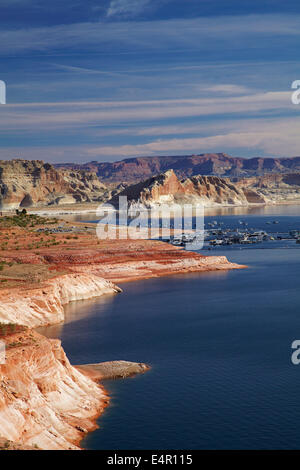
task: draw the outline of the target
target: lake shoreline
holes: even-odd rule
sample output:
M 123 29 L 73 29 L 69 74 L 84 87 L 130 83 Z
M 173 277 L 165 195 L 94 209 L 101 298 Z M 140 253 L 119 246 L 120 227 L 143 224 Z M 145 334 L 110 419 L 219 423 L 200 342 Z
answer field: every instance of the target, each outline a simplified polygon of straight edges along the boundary
M 0 416 L 0 436 L 25 446 L 36 444 L 41 449 L 64 449 L 77 447 L 76 443 L 81 442 L 83 435 L 95 428 L 97 419 L 107 405 L 107 393 L 100 388 L 96 393 L 98 385 L 70 364 L 58 340 L 50 340 L 33 332 L 32 328 L 54 324 L 58 324 L 64 320 L 64 306 L 73 300 L 93 298 L 103 294 L 114 294 L 122 291 L 114 283 L 193 272 L 239 269 L 244 267 L 228 261 L 225 256 L 204 256 L 197 253 L 189 252 L 162 242 L 154 242 L 150 240 L 120 240 L 102 241 L 100 248 L 95 233 L 83 230 L 84 224 L 77 224 L 78 233 L 63 232 L 56 235 L 55 248 L 47 243 L 33 251 L 29 248 L 27 238 L 32 238 L 32 233 L 23 228 L 6 229 L 10 242 L 0 256 L 4 266 L 0 274 L 0 278 L 7 281 L 0 290 L 1 305 L 0 310 L 0 321 L 4 324 L 24 324 L 29 330 L 12 338 L 4 338 L 11 349 L 10 355 L 14 369 L 0 365 L 0 374 L 2 381 L 11 381 L 10 374 L 15 368 L 14 377 L 18 377 L 24 391 L 24 409 L 26 410 L 26 395 L 29 385 L 22 375 L 25 369 L 32 378 L 30 383 L 39 385 L 30 391 L 31 399 L 45 403 L 49 393 L 55 395 L 57 390 L 63 390 L 65 380 L 69 383 L 72 390 L 84 390 L 77 400 L 77 393 L 69 395 L 65 390 L 65 401 L 70 403 L 70 409 L 77 408 L 77 417 L 75 421 L 65 410 L 66 418 L 59 418 L 52 424 L 53 428 L 41 419 L 39 408 L 32 414 L 24 411 L 24 425 L 20 427 L 16 422 L 7 433 L 5 417 L 8 408 L 4 407 Z M 18 393 L 13 384 L 9 395 L 1 396 L 5 402 L 9 400 L 11 410 L 18 406 Z M 51 399 L 48 403 L 50 413 L 58 417 L 60 401 Z M 54 382 L 52 377 L 43 377 L 43 369 L 45 363 L 52 363 L 52 376 L 57 378 Z M 13 243 L 17 231 L 18 240 L 22 241 L 23 247 L 16 250 Z M 37 237 L 43 241 L 48 230 L 47 226 L 42 232 L 35 232 Z M 26 357 L 33 357 L 41 365 L 36 369 L 33 362 Z M 19 346 L 24 345 L 24 354 L 18 359 Z M 91 405 L 86 410 L 85 400 L 92 400 Z M 89 387 L 93 390 L 94 398 L 89 397 Z M 30 279 L 29 274 L 34 272 L 35 276 Z M 39 431 L 35 431 L 32 438 L 32 432 L 38 426 Z M 60 427 L 65 430 L 62 435 L 59 431 Z M 54 437 L 51 442 L 51 432 Z
M 93 203 L 87 203 L 85 204 L 73 204 L 72 206 L 52 207 L 46 206 L 42 207 L 30 208 L 28 210 L 29 213 L 41 215 L 51 215 L 55 216 L 66 215 L 72 215 L 97 214 L 97 209 L 101 208 L 105 203 L 101 203 L 97 204 Z M 300 199 L 294 199 L 296 200 L 285 201 L 280 201 L 264 203 L 250 203 L 246 205 L 238 204 L 217 204 L 206 206 L 204 206 L 204 210 L 216 210 L 224 208 L 225 209 L 249 209 L 253 208 L 274 207 L 282 205 L 300 205 Z

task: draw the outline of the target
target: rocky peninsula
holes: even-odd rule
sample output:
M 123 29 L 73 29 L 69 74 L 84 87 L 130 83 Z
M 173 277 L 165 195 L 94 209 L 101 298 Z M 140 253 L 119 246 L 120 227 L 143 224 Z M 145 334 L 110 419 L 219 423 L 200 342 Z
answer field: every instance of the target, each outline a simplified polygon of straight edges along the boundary
M 103 411 L 109 400 L 99 381 L 109 376 L 125 376 L 145 371 L 149 366 L 119 361 L 113 364 L 79 366 L 75 367 L 70 364 L 59 341 L 46 338 L 31 329 L 64 321 L 64 306 L 71 301 L 105 295 L 117 295 L 122 289 L 116 285 L 128 281 L 181 273 L 236 269 L 243 267 L 232 263 L 222 256 L 203 256 L 159 241 L 143 240 L 98 240 L 93 224 L 71 224 L 64 222 L 62 231 L 55 231 L 63 222 L 23 213 L 13 217 L 2 217 L 0 224 L 0 338 L 6 344 L 6 363 L 0 365 L 0 436 L 3 448 L 78 449 L 84 434 L 95 427 L 95 420 Z

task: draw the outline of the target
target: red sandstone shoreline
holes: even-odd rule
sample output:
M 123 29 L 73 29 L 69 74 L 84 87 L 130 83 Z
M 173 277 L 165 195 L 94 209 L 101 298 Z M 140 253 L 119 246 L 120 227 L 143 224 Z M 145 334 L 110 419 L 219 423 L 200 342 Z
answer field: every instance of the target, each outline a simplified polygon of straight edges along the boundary
M 186 251 L 163 242 L 147 240 L 123 240 L 101 241 L 101 245 L 92 233 L 85 233 L 67 240 L 67 247 L 42 247 L 34 252 L 25 248 L 17 251 L 12 246 L 0 253 L 0 259 L 14 265 L 4 269 L 0 274 L 2 278 L 9 277 L 12 287 L 0 289 L 0 322 L 26 324 L 31 327 L 61 323 L 64 319 L 64 305 L 73 300 L 96 297 L 105 293 L 112 293 L 121 291 L 113 282 L 123 283 L 178 274 L 237 269 L 246 267 L 229 262 L 225 256 L 204 256 L 198 253 Z M 17 339 L 10 353 L 14 355 L 14 347 L 17 354 L 12 357 L 18 358 L 11 370 L 0 365 L 0 378 L 3 384 L 8 381 L 9 385 L 7 389 L 0 389 L 0 435 L 26 446 L 37 442 L 40 448 L 67 448 L 65 437 L 72 448 L 78 448 L 84 438 L 84 434 L 97 428 L 96 421 L 109 403 L 109 397 L 102 385 L 94 382 L 70 365 L 58 341 L 45 338 L 33 332 L 34 342 L 20 349 Z M 73 406 L 77 407 L 77 417 L 73 419 L 66 409 L 66 418 L 59 414 L 59 402 L 55 397 L 56 386 L 64 393 L 64 380 L 75 390 L 79 387 L 87 387 L 88 382 L 96 397 L 90 397 L 94 403 L 86 410 L 80 401 L 76 402 L 76 394 L 66 395 L 66 401 L 70 400 L 71 411 Z M 18 401 L 14 394 L 18 394 L 10 377 L 11 372 L 23 385 L 20 399 L 32 387 L 22 375 L 25 370 L 39 385 L 40 389 L 32 389 L 32 393 L 39 393 L 32 405 L 33 417 L 26 412 L 27 403 L 24 397 L 24 420 L 29 429 L 18 428 Z M 53 429 L 53 443 L 49 434 L 50 425 L 40 417 L 40 409 L 36 408 L 36 400 L 47 403 L 50 412 L 59 419 L 61 424 Z M 51 366 L 53 370 L 53 375 L 58 377 L 55 382 L 42 372 Z M 20 239 L 24 238 L 25 247 L 27 232 L 18 229 Z M 57 235 L 57 240 L 66 240 L 66 235 Z M 46 356 L 39 354 L 39 347 L 44 348 Z M 42 369 L 36 368 L 36 362 L 31 363 L 33 356 Z M 10 431 L 8 432 L 5 422 L 10 419 Z M 30 278 L 28 273 L 36 272 L 38 276 Z M 60 427 L 68 431 L 59 436 Z M 12 418 L 8 419 L 8 404 Z M 87 425 L 74 425 L 79 422 L 88 423 Z M 22 362 L 22 354 L 29 358 Z M 31 333 L 22 339 L 26 342 Z M 15 423 L 11 420 L 16 412 Z M 36 427 L 36 434 L 30 437 Z M 36 423 L 35 414 L 39 417 Z

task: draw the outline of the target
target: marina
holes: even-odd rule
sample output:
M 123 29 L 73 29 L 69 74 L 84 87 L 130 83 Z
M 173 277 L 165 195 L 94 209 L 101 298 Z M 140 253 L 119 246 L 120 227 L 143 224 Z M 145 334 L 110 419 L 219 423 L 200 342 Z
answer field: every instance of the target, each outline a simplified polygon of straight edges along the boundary
M 206 223 L 203 232 L 186 233 L 174 236 L 167 240 L 170 244 L 177 246 L 185 246 L 194 242 L 199 242 L 202 240 L 204 246 L 209 247 L 236 245 L 251 245 L 264 242 L 289 241 L 295 241 L 298 245 L 300 242 L 300 229 L 277 231 L 257 229 L 252 227 L 248 227 L 248 222 L 241 220 L 238 221 L 238 227 L 234 228 L 230 227 L 226 227 L 225 223 L 214 220 L 214 221 Z M 267 221 L 266 224 L 271 225 L 278 225 L 280 221 L 274 220 L 273 222 Z

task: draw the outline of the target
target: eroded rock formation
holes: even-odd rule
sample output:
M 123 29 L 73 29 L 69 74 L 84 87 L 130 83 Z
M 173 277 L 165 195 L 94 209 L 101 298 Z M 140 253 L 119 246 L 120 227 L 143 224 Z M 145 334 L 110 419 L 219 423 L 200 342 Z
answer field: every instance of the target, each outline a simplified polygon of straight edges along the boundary
M 0 436 L 6 440 L 15 442 L 18 448 L 57 449 L 78 449 L 78 444 L 86 432 L 93 429 L 95 425 L 94 420 L 107 404 L 108 399 L 104 391 L 93 381 L 70 364 L 62 348 L 59 340 L 48 339 L 31 330 L 20 333 L 16 333 L 5 338 L 6 346 L 6 363 L 0 366 Z M 15 444 L 8 444 L 14 449 Z
M 247 178 L 241 180 L 237 183 L 238 187 L 241 187 L 246 195 L 250 193 L 247 197 L 251 202 L 251 193 L 258 193 L 268 203 L 285 203 L 291 201 L 295 201 L 300 199 L 300 173 L 291 173 L 287 174 L 272 174 L 259 177 Z
M 246 206 L 252 203 L 259 203 L 263 204 L 266 202 L 263 196 L 259 192 L 252 188 L 247 186 L 245 191 L 243 186 L 232 183 L 228 178 L 222 178 L 214 176 L 205 176 L 197 175 L 180 181 L 173 170 L 169 170 L 164 173 L 140 183 L 128 187 L 110 200 L 108 202 L 118 207 L 119 196 L 126 196 L 129 204 L 132 206 L 139 205 L 149 207 L 165 203 L 173 203 L 182 204 L 186 203 L 195 204 L 200 204 L 206 207 L 222 205 L 242 205 Z
M 99 180 L 96 174 L 91 172 L 79 170 L 57 170 L 51 165 L 42 161 L 14 160 L 0 162 L 0 209 L 5 210 L 34 206 L 58 204 L 69 204 L 102 200 L 102 196 L 106 192 L 106 188 Z
M 198 253 L 189 252 L 162 242 L 147 240 L 102 240 L 101 245 L 93 232 L 82 233 L 72 238 L 67 238 L 67 233 L 57 233 L 57 243 L 68 240 L 68 245 L 42 246 L 33 254 L 26 242 L 26 237 L 32 236 L 31 231 L 21 227 L 4 229 L 10 239 L 0 253 L 0 261 L 6 265 L 1 272 L 0 278 L 11 283 L 11 288 L 1 284 L 0 295 L 0 306 L 1 338 L 6 344 L 6 363 L 0 366 L 0 448 L 25 449 L 76 449 L 84 434 L 94 428 L 96 417 L 102 412 L 108 401 L 106 394 L 92 379 L 98 380 L 110 376 L 121 376 L 144 372 L 148 367 L 140 363 L 117 362 L 76 368 L 71 366 L 58 340 L 50 340 L 29 329 L 16 325 L 39 326 L 57 323 L 64 320 L 64 306 L 68 302 L 121 291 L 113 283 L 180 273 L 235 269 L 243 267 L 229 262 L 225 256 L 203 256 Z M 22 274 L 28 272 L 29 266 L 38 276 L 24 280 Z M 21 250 L 16 248 L 12 239 L 13 233 L 23 245 Z M 2 328 L 7 328 L 10 322 L 13 332 L 3 334 Z
M 58 276 L 52 279 L 45 281 L 40 288 L 20 290 L 21 289 L 12 289 L 1 292 L 0 303 L 0 321 L 6 323 L 13 323 L 25 325 L 31 327 L 35 327 L 58 323 L 64 321 L 64 306 L 72 301 L 88 299 L 106 294 L 111 294 L 121 292 L 121 289 L 113 284 L 113 283 L 93 274 L 87 274 L 83 272 Z

